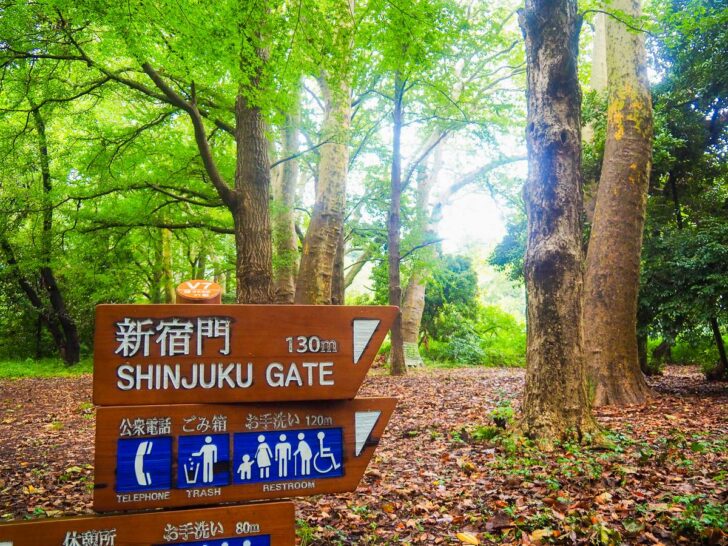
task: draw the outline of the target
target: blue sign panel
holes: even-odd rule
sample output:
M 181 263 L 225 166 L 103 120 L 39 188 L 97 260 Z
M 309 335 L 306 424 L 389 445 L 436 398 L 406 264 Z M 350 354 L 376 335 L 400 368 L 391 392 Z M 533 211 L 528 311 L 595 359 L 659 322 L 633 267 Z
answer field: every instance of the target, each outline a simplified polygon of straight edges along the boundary
M 270 546 L 270 535 L 259 535 L 255 536 L 219 539 L 193 542 L 175 543 L 166 544 L 165 546 Z
M 233 483 L 240 484 L 286 480 L 338 477 L 343 475 L 343 434 L 341 428 L 294 430 L 271 432 L 235 433 L 233 441 Z
M 202 435 L 180 436 L 178 450 L 178 477 L 177 486 L 181 488 L 206 487 L 229 485 L 230 479 L 229 434 L 214 434 L 212 435 Z
M 151 438 L 119 439 L 117 446 L 116 492 L 126 492 L 170 489 L 172 477 L 172 437 L 155 437 Z

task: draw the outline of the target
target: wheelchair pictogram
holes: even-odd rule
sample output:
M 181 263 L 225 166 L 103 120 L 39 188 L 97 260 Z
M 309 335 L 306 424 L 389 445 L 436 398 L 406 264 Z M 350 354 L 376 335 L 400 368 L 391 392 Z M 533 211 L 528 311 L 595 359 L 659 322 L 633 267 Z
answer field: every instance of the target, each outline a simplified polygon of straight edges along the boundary
M 319 442 L 319 450 L 314 457 L 313 462 L 314 467 L 318 473 L 325 474 L 339 469 L 341 465 L 337 461 L 330 447 L 325 446 L 324 442 L 326 437 L 325 432 L 321 431 L 317 433 L 317 438 Z

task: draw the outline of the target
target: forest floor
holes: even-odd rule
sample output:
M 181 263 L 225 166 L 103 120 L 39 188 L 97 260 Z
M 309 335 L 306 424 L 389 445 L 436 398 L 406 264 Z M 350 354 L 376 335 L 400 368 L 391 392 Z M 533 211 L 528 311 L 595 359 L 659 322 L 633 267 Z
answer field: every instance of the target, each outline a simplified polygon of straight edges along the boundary
M 524 382 L 523 369 L 474 368 L 418 370 L 403 378 L 391 378 L 376 369 L 367 380 L 359 395 L 396 396 L 401 402 L 356 493 L 297 499 L 298 533 L 302 545 L 397 544 L 728 544 L 728 384 L 707 384 L 695 367 L 668 367 L 663 376 L 649 380 L 657 395 L 647 406 L 598 409 L 597 417 L 611 443 L 609 447 L 593 448 L 572 444 L 560 445 L 548 453 L 496 433 L 490 413 L 497 407 L 518 406 Z M 94 408 L 91 402 L 91 376 L 0 381 L 0 521 L 90 513 L 93 481 Z

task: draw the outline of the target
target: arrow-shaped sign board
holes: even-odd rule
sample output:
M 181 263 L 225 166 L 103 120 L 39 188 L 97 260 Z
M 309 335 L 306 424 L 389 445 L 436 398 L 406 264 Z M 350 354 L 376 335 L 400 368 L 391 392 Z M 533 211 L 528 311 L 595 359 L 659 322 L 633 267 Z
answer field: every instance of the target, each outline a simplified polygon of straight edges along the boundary
M 153 546 L 157 545 L 176 546 L 295 546 L 294 506 L 289 501 L 242 506 L 234 506 L 126 515 L 50 519 L 32 522 L 0 524 L 0 546 Z
M 225 403 L 349 399 L 355 396 L 397 313 L 397 307 L 372 306 L 237 305 L 101 305 L 96 308 L 94 366 L 94 402 L 98 405 L 122 405 L 200 403 Z
M 346 401 L 306 402 L 269 404 L 102 407 L 97 409 L 94 509 L 98 511 L 132 510 L 191 505 L 203 505 L 353 491 L 363 475 L 396 404 L 396 400 L 389 398 L 358 398 Z

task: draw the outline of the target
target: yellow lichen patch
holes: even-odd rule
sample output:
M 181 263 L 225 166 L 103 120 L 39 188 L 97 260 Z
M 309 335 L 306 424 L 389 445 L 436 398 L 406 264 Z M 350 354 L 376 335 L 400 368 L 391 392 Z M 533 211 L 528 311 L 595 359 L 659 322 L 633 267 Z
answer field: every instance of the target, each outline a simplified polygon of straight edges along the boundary
M 640 88 L 626 83 L 617 89 L 612 89 L 609 97 L 608 116 L 608 122 L 613 132 L 614 137 L 618 142 L 624 137 L 625 133 L 624 121 L 631 121 L 635 131 L 645 138 L 649 137 L 651 132 L 651 106 L 649 96 L 644 96 L 644 92 L 640 94 Z
M 637 165 L 636 163 L 632 163 L 629 168 L 632 170 L 636 170 L 637 169 Z
M 614 103 L 611 103 L 608 109 L 608 116 L 609 126 L 613 129 L 613 133 L 615 140 L 620 141 L 624 135 L 624 116 L 621 110 L 621 106 Z

